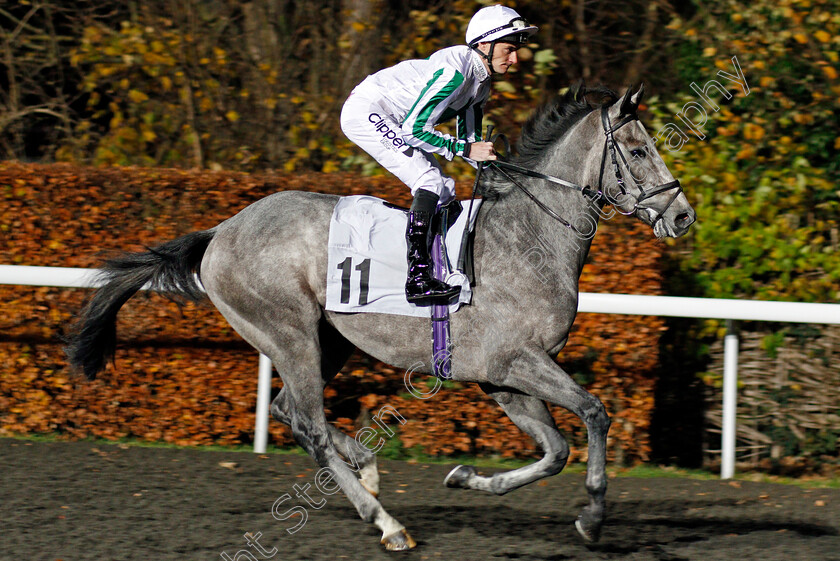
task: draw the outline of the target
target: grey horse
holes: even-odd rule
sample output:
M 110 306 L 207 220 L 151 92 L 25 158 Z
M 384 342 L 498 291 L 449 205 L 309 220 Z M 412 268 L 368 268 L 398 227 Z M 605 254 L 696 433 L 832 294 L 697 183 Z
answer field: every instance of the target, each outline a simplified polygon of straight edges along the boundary
M 618 213 L 634 216 L 651 226 L 656 238 L 683 236 L 695 219 L 694 211 L 654 147 L 636 113 L 644 89 L 630 90 L 621 98 L 607 89 L 578 86 L 537 110 L 524 126 L 510 168 L 492 168 L 484 174 L 479 191 L 484 201 L 477 219 L 474 242 L 474 289 L 472 302 L 451 317 L 451 370 L 454 381 L 477 383 L 545 453 L 532 465 L 481 477 L 472 466 L 457 466 L 445 479 L 446 486 L 502 494 L 562 471 L 570 449 L 554 422 L 545 402 L 561 405 L 582 419 L 588 431 L 588 460 L 585 484 L 590 499 L 576 520 L 577 529 L 586 541 L 598 541 L 605 514 L 607 434 L 611 421 L 601 401 L 578 385 L 554 360 L 567 341 L 577 311 L 579 278 L 599 219 Z M 337 196 L 286 190 L 259 200 L 210 230 L 195 232 L 143 252 L 124 255 L 105 263 L 103 283 L 85 307 L 66 347 L 71 364 L 91 378 L 115 355 L 117 311 L 144 284 L 174 296 L 199 300 L 206 295 L 243 338 L 272 360 L 284 384 L 271 406 L 272 417 L 290 426 L 295 439 L 338 484 L 365 521 L 374 523 L 382 532 L 381 543 L 389 550 L 405 550 L 417 545 L 401 523 L 387 513 L 378 500 L 379 480 L 374 453 L 328 423 L 324 410 L 323 390 L 356 348 L 384 362 L 420 374 L 431 372 L 429 319 L 381 314 L 343 314 L 325 310 L 328 227 Z M 515 166 L 535 172 L 528 176 L 519 172 Z

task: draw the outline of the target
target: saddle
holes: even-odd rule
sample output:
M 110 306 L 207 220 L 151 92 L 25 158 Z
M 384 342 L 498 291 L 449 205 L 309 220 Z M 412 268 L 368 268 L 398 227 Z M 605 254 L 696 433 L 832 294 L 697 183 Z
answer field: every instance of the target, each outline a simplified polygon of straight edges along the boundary
M 361 195 L 341 198 L 334 209 L 329 229 L 326 299 L 325 310 L 347 313 L 382 313 L 431 318 L 433 306 L 417 306 L 408 302 L 405 296 L 405 281 L 407 273 L 405 232 L 408 210 L 376 197 Z M 453 313 L 471 300 L 472 259 L 471 240 L 479 203 L 478 199 L 474 204 L 469 226 L 467 223 L 467 213 L 459 201 L 453 202 L 439 210 L 431 230 L 442 233 L 441 255 L 433 249 L 433 259 L 442 266 L 443 281 L 463 287 L 458 299 L 448 305 L 448 310 Z M 463 263 L 462 272 L 456 271 L 456 264 Z M 466 234 L 466 243 L 462 251 L 462 242 Z
M 436 277 L 451 285 L 462 286 L 457 301 L 429 306 L 417 306 L 406 301 L 405 282 L 407 271 L 405 231 L 408 219 L 408 210 L 375 197 L 361 195 L 341 198 L 333 211 L 329 230 L 326 298 L 325 310 L 343 313 L 385 313 L 430 318 L 433 344 L 431 370 L 438 378 L 451 378 L 451 343 L 449 333 L 449 315 L 471 301 L 473 278 L 472 244 L 475 221 L 481 201 L 474 201 L 470 213 L 466 212 L 458 200 L 438 209 L 431 228 L 434 236 L 431 252 Z

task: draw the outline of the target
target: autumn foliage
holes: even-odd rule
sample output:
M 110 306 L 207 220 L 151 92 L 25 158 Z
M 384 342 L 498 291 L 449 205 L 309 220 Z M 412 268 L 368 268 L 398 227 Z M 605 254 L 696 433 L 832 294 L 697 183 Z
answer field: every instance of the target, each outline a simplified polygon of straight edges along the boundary
M 209 302 L 181 308 L 159 295 L 141 292 L 126 304 L 119 315 L 117 362 L 91 383 L 69 372 L 60 344 L 89 291 L 83 289 L 0 286 L 0 434 L 59 433 L 68 437 L 134 438 L 183 444 L 242 444 L 252 440 L 257 379 L 257 353 L 241 340 Z M 141 168 L 83 168 L 66 165 L 31 165 L 0 163 L 0 263 L 45 266 L 96 267 L 103 257 L 124 251 L 137 251 L 195 230 L 211 227 L 256 200 L 278 190 L 293 189 L 341 194 L 373 194 L 399 204 L 409 204 L 409 191 L 395 179 L 342 174 L 262 174 Z M 403 383 L 404 373 L 366 356 L 355 355 L 325 393 L 329 419 L 351 434 L 384 404 L 394 406 L 406 420 L 394 442 L 438 455 L 465 453 L 525 458 L 536 453 L 536 446 L 476 386 L 451 384 L 426 401 L 410 396 Z M 660 318 L 580 314 L 567 348 L 557 358 L 567 371 L 603 400 L 613 419 L 609 448 L 613 459 L 628 463 L 648 458 L 650 450 L 648 431 L 652 412 L 659 337 L 664 325 Z M 660 261 L 662 246 L 654 242 L 648 228 L 622 216 L 602 223 L 580 285 L 583 291 L 658 294 L 661 286 Z M 573 446 L 573 455 L 585 449 L 585 429 L 577 417 L 554 407 L 556 421 Z M 293 444 L 289 430 L 271 421 L 271 442 L 280 445 Z M 465 196 L 470 185 L 459 184 L 460 195 Z M 275 393 L 282 384 L 275 378 Z

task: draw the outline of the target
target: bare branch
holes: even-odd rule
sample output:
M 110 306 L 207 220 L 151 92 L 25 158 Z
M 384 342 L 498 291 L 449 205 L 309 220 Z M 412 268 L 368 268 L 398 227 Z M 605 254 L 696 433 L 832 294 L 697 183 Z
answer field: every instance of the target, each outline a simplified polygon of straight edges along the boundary
M 38 4 L 32 6 L 25 16 L 20 20 L 19 20 L 9 13 L 4 10 L 0 9 L 0 14 L 7 16 L 10 19 L 17 22 L 17 27 L 6 39 L 10 42 L 14 42 L 19 34 L 25 29 L 28 29 L 38 34 L 44 35 L 43 29 L 42 31 L 29 25 L 28 22 L 39 10 L 41 6 Z M 7 35 L 4 31 L 3 35 Z
M 2 133 L 10 124 L 31 114 L 44 114 L 52 116 L 64 121 L 69 122 L 69 117 L 47 106 L 34 106 L 21 109 L 14 112 L 5 112 L 0 119 L 0 133 Z

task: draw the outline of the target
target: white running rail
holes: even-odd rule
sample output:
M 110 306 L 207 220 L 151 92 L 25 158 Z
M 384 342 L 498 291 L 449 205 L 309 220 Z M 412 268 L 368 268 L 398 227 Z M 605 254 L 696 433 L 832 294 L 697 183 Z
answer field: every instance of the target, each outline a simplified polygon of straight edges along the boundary
M 840 324 L 840 304 L 828 304 L 657 296 L 621 294 L 579 293 L 579 312 L 634 315 L 645 315 L 727 320 L 728 331 L 724 341 L 724 362 L 721 477 L 727 479 L 734 476 L 737 392 L 738 337 L 734 329 L 734 321 L 743 320 L 827 324 Z M 94 279 L 97 271 L 93 269 L 0 265 L 0 284 L 80 288 L 95 287 Z M 267 442 L 267 429 L 272 370 L 271 360 L 260 354 L 256 426 L 254 452 L 265 453 Z

